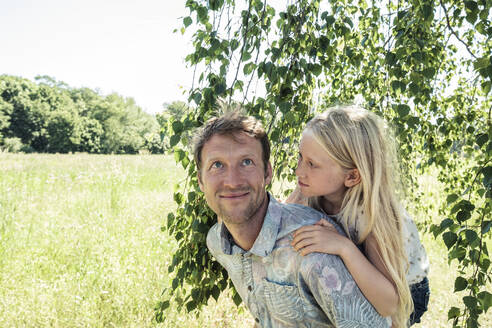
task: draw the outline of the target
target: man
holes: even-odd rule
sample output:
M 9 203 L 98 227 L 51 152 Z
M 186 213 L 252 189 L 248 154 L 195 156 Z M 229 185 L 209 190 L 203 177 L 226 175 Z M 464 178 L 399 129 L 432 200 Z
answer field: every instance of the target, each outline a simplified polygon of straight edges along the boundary
M 269 161 L 270 149 L 268 138 L 260 122 L 251 117 L 244 116 L 237 112 L 231 112 L 220 117 L 209 120 L 195 136 L 194 153 L 200 187 L 210 208 L 217 214 L 219 222 L 211 228 L 206 239 L 209 250 L 226 269 L 243 301 L 251 312 L 260 327 L 388 327 L 388 321 L 379 315 L 361 293 L 339 256 L 317 253 L 313 253 L 303 257 L 291 247 L 292 233 L 299 227 L 317 222 L 324 214 L 302 205 L 278 203 L 265 189 L 272 179 L 272 168 Z M 343 233 L 338 226 L 338 232 Z

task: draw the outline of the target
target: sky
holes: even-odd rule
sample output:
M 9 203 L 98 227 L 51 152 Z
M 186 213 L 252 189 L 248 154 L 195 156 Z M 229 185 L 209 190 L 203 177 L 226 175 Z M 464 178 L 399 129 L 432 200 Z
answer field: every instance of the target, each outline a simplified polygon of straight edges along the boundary
M 182 18 L 190 13 L 185 7 L 185 1 L 155 0 L 45 0 L 41 1 L 29 0 L 0 0 L 0 75 L 5 74 L 23 77 L 32 80 L 38 75 L 48 75 L 73 87 L 86 87 L 99 90 L 103 95 L 115 92 L 125 97 L 132 97 L 145 112 L 154 113 L 162 111 L 164 103 L 169 103 L 176 100 L 186 100 L 185 89 L 191 87 L 192 77 L 192 68 L 186 68 L 184 58 L 191 50 L 191 33 L 173 33 L 174 28 L 180 30 Z

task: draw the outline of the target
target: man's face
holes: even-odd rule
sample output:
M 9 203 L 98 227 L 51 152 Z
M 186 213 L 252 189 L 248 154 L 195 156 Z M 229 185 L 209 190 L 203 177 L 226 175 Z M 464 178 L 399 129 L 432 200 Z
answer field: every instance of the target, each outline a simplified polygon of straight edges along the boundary
M 266 186 L 271 182 L 272 172 L 270 163 L 265 171 L 262 156 L 262 147 L 259 141 L 242 132 L 233 137 L 228 135 L 215 135 L 207 141 L 201 151 L 202 159 L 202 166 L 199 172 L 199 185 L 204 194 L 210 208 L 227 224 L 241 224 L 247 222 L 256 217 L 260 209 L 267 201 Z

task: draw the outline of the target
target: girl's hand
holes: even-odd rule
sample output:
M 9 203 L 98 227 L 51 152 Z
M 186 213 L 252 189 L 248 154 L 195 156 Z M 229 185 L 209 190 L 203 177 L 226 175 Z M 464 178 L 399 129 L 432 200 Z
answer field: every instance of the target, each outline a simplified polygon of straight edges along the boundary
M 323 218 L 313 225 L 304 226 L 295 231 L 293 235 L 294 238 L 291 244 L 295 250 L 300 252 L 302 256 L 304 256 L 313 252 L 327 253 L 341 256 L 341 254 L 346 244 L 349 239 L 339 234 L 333 225 Z

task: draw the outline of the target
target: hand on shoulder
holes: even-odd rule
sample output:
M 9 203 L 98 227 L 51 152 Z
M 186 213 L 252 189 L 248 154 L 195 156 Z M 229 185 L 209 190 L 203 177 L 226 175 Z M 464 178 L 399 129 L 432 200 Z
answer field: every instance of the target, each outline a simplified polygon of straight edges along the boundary
M 314 252 L 324 253 L 337 255 L 341 255 L 346 244 L 350 240 L 338 232 L 334 226 L 325 219 L 322 219 L 313 225 L 306 225 L 296 230 L 293 234 L 293 240 L 291 244 L 293 248 L 304 256 Z

